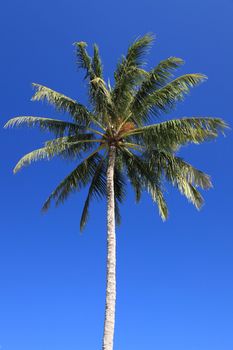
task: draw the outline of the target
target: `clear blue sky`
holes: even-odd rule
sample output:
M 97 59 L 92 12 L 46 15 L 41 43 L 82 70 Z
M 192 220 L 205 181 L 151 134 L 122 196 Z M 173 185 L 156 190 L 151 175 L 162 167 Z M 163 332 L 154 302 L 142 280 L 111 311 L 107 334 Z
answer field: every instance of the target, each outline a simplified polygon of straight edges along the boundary
M 105 204 L 100 202 L 92 205 L 92 216 L 83 235 L 79 233 L 79 220 L 84 194 L 76 194 L 63 206 L 51 210 L 43 216 L 39 209 L 49 193 L 74 165 L 58 160 L 36 163 L 13 177 L 12 168 L 22 155 L 37 147 L 51 137 L 31 129 L 3 130 L 2 126 L 11 117 L 19 115 L 59 116 L 54 110 L 43 104 L 29 101 L 32 94 L 31 82 L 38 82 L 85 102 L 85 92 L 82 73 L 77 73 L 72 43 L 79 40 L 99 44 L 105 68 L 105 76 L 110 78 L 117 61 L 132 40 L 147 32 L 154 32 L 158 36 L 149 58 L 149 68 L 170 55 L 185 58 L 186 64 L 179 72 L 201 72 L 208 75 L 208 81 L 195 89 L 169 117 L 202 115 L 222 117 L 232 125 L 233 31 L 233 0 L 193 0 L 95 1 L 15 0 L 2 3 L 0 16 L 1 42 L 0 84 L 1 90 L 0 166 L 1 206 L 0 237 L 0 350 L 96 350 L 101 348 L 105 295 L 105 263 L 106 245 Z M 215 142 L 183 148 L 180 155 L 211 175 L 215 188 L 203 194 L 207 202 L 200 213 L 170 186 L 167 195 L 171 216 L 166 223 L 162 223 L 155 207 L 145 194 L 140 205 L 136 205 L 131 190 L 122 209 L 123 223 L 117 234 L 117 304 L 115 350 L 137 350 L 148 349 L 171 350 L 233 350 L 233 280 L 232 189 L 232 131 L 226 138 L 222 137 Z

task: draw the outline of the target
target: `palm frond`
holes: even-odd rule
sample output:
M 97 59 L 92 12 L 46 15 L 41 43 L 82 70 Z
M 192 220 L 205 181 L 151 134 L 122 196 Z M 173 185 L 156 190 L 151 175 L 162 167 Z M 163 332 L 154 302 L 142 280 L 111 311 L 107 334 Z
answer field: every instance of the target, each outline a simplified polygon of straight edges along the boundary
M 86 135 L 81 135 L 61 137 L 50 141 L 45 142 L 45 146 L 39 149 L 33 151 L 29 153 L 22 157 L 16 165 L 14 169 L 14 174 L 20 170 L 24 167 L 29 165 L 33 162 L 40 160 L 51 160 L 54 156 L 59 156 L 65 159 L 75 159 L 81 156 L 80 152 L 85 152 L 93 149 L 95 145 L 94 141 L 91 138 L 95 136 L 92 134 L 84 134 Z M 87 142 L 91 140 L 92 142 Z
M 103 79 L 103 69 L 98 47 L 95 43 L 94 46 L 94 53 L 92 61 L 92 68 L 94 72 L 95 76 L 100 78 Z
M 185 95 L 189 93 L 190 88 L 194 87 L 198 85 L 202 82 L 208 78 L 205 75 L 197 73 L 193 74 L 188 74 L 181 76 L 169 83 L 164 87 L 154 92 L 150 97 L 152 105 L 153 112 L 156 116 L 162 111 L 166 111 L 174 106 L 177 101 L 182 101 Z
M 105 163 L 106 157 L 106 153 L 100 160 L 98 164 L 91 182 L 88 192 L 87 198 L 86 198 L 81 217 L 80 224 L 80 230 L 82 231 L 84 228 L 87 222 L 89 215 L 89 208 L 90 202 L 93 196 L 94 195 L 99 198 L 105 197 L 107 196 L 106 189 L 106 161 Z
M 152 170 L 156 173 L 164 174 L 167 180 L 171 182 L 174 186 L 178 180 L 176 179 L 181 177 L 187 182 L 194 185 L 196 187 L 200 187 L 203 189 L 208 189 L 212 186 L 211 181 L 209 175 L 208 175 L 192 166 L 192 165 L 186 162 L 180 157 L 174 155 L 166 150 L 148 150 L 144 155 L 145 161 L 147 161 Z
M 186 181 L 184 181 L 181 177 L 181 179 L 177 181 L 177 186 L 180 192 L 198 209 L 200 209 L 202 206 L 204 202 L 204 200 L 200 193 L 193 185 Z
M 139 128 L 132 132 L 128 134 L 129 137 L 135 133 L 134 137 L 138 143 L 142 142 L 145 146 L 150 148 L 165 149 L 177 149 L 178 146 L 183 145 L 190 142 L 198 144 L 204 141 L 213 139 L 217 137 L 219 133 L 223 133 L 228 126 L 223 120 L 219 118 L 205 117 L 192 117 L 186 118 L 176 119 Z
M 4 128 L 17 127 L 26 126 L 24 125 L 31 127 L 37 127 L 37 126 L 43 131 L 48 131 L 53 133 L 57 136 L 61 136 L 65 134 L 67 131 L 68 135 L 77 133 L 84 130 L 84 128 L 76 124 L 60 120 L 49 118 L 38 117 L 32 116 L 19 116 L 9 120 L 5 125 Z
M 115 86 L 112 92 L 112 98 L 115 105 L 118 110 L 118 113 L 122 113 L 128 106 L 132 99 L 132 90 L 135 84 L 143 80 L 145 76 L 145 72 L 141 68 L 143 65 L 143 59 L 148 50 L 151 46 L 154 37 L 150 34 L 148 34 L 136 40 L 128 49 L 126 57 L 123 57 L 121 61 L 118 65 L 116 70 L 114 74 L 115 80 Z
M 52 156 L 52 152 L 50 153 L 47 148 L 48 147 L 45 147 L 38 149 L 31 152 L 22 157 L 16 165 L 13 171 L 16 173 L 24 167 L 31 164 L 31 163 L 39 160 L 44 159 L 50 160 L 55 153 L 55 151 L 53 155 Z
M 193 74 L 188 74 L 181 76 L 174 80 L 169 83 L 163 87 L 151 93 L 145 94 L 144 98 L 139 100 L 138 98 L 132 106 L 132 112 L 133 116 L 139 119 L 139 121 L 147 121 L 151 115 L 158 116 L 163 112 L 167 112 L 171 110 L 175 106 L 178 101 L 182 101 L 184 98 L 184 96 L 188 94 L 191 88 L 197 86 L 206 79 L 205 75 L 197 73 Z
M 83 230 L 87 222 L 89 215 L 89 207 L 91 199 L 95 196 L 97 198 L 103 198 L 103 197 L 107 198 L 107 182 L 106 178 L 107 164 L 106 152 L 105 154 L 99 162 L 99 164 L 97 165 L 95 173 L 92 179 L 82 213 L 80 223 L 80 229 Z M 120 221 L 120 217 L 119 204 L 117 203 L 121 203 L 125 197 L 125 183 L 123 175 L 119 170 L 120 169 L 115 168 L 114 175 L 114 182 L 115 204 L 115 212 L 116 220 L 119 225 Z
M 184 179 L 190 184 L 192 184 L 196 187 L 199 187 L 203 189 L 208 189 L 212 187 L 212 185 L 211 180 L 209 175 L 194 167 L 190 164 L 186 162 L 181 158 L 176 156 L 172 156 L 167 152 L 159 152 L 160 154 L 162 153 L 164 158 L 164 154 L 167 161 L 168 164 L 169 162 L 169 166 L 167 169 L 166 175 L 168 175 L 168 171 L 170 171 L 169 179 L 175 181 L 173 180 L 177 175 L 175 174 L 181 174 Z
M 54 199 L 56 207 L 57 206 L 65 201 L 70 194 L 76 191 L 80 191 L 84 187 L 85 187 L 94 175 L 99 162 L 101 160 L 101 156 L 98 153 L 99 149 L 84 160 L 59 184 L 56 188 L 51 194 L 43 205 L 42 210 L 45 211 L 50 207 L 52 199 L 53 201 Z
M 91 58 L 88 54 L 86 49 L 87 45 L 87 43 L 85 42 L 75 42 L 74 44 L 76 48 L 76 50 L 77 64 L 78 68 L 82 68 L 82 69 L 86 70 L 86 74 L 85 78 L 89 77 L 91 79 L 95 78 L 94 77 L 94 73 L 92 67 L 92 62 Z
M 113 109 L 111 96 L 110 92 L 107 87 L 105 82 L 102 78 L 98 77 L 96 77 L 91 80 L 90 79 L 89 88 L 89 99 L 91 104 L 92 104 L 94 111 L 95 114 L 98 115 L 101 121 L 104 125 L 108 124 L 108 122 L 110 122 L 109 118 L 113 113 L 114 109 Z
M 93 121 L 93 117 L 86 107 L 74 100 L 58 92 L 40 84 L 33 83 L 33 87 L 37 90 L 32 98 L 33 101 L 42 101 L 46 100 L 50 104 L 54 106 L 58 111 L 67 112 L 74 118 L 75 122 L 82 125 L 86 125 Z
M 174 71 L 182 65 L 184 64 L 184 60 L 180 58 L 176 57 L 170 57 L 166 59 L 161 61 L 160 62 L 155 68 L 150 71 L 149 75 L 149 79 L 153 86 L 153 89 L 161 88 L 172 76 L 173 78 L 173 71 Z
M 86 74 L 85 78 L 89 79 L 88 87 L 89 91 L 89 100 L 93 108 L 93 112 L 98 115 L 102 116 L 112 111 L 111 104 L 111 97 L 109 91 L 103 78 L 102 71 L 102 65 L 97 45 L 94 45 L 94 54 L 93 59 L 89 56 L 86 50 L 87 43 L 83 42 L 78 42 L 73 44 L 76 46 L 76 51 L 77 61 L 78 67 L 86 70 Z
M 135 194 L 135 198 L 137 203 L 140 201 L 142 192 L 143 190 L 143 186 L 141 180 L 141 176 L 139 176 L 139 175 L 136 168 L 135 169 L 135 164 L 136 162 L 132 153 L 131 152 L 129 153 L 126 151 L 124 151 L 122 155 L 123 156 L 123 160 L 125 164 L 126 172 L 126 174 L 129 179 L 130 183 L 133 188 Z
M 203 203 L 203 199 L 201 195 L 197 189 L 197 187 L 201 187 L 203 189 L 208 189 L 212 186 L 210 176 L 197 169 L 190 164 L 186 162 L 181 158 L 177 157 L 170 153 L 165 151 L 150 151 L 146 156 L 151 168 L 157 173 L 164 174 L 165 178 L 175 186 L 179 189 L 179 190 L 191 203 L 195 205 L 199 210 Z
M 91 150 L 95 147 L 97 143 L 101 144 L 101 140 L 96 139 L 94 134 L 90 133 L 84 133 L 86 134 L 82 134 L 73 136 L 66 136 L 58 138 L 45 142 L 45 147 L 46 147 L 50 150 L 55 150 L 57 149 L 59 153 L 58 155 L 63 157 L 63 158 L 67 159 L 71 157 L 73 158 L 82 157 L 84 152 L 90 151 Z
M 136 201 L 140 201 L 142 191 L 147 190 L 151 197 L 154 202 L 156 202 L 159 210 L 159 213 L 163 220 L 166 220 L 168 216 L 168 210 L 166 202 L 164 198 L 162 189 L 161 188 L 161 174 L 155 166 L 151 166 L 151 162 L 147 158 L 138 156 L 127 150 L 124 150 L 122 154 L 125 164 L 127 171 L 127 176 L 129 177 L 131 184 L 134 189 L 136 197 Z
M 132 111 L 137 111 L 143 101 L 146 97 L 157 89 L 160 88 L 173 76 L 172 71 L 176 69 L 185 62 L 181 59 L 176 57 L 170 57 L 165 60 L 161 61 L 155 68 L 150 71 L 145 79 L 142 83 L 133 100 L 132 105 Z
M 147 159 L 146 160 L 126 149 L 122 149 L 122 157 L 126 170 L 127 175 L 134 190 L 137 203 L 140 200 L 142 191 L 144 190 L 148 190 L 148 188 L 155 188 L 158 184 L 160 180 L 159 177 L 151 167 Z
M 154 35 L 150 33 L 147 34 L 137 39 L 129 46 L 128 51 L 126 57 L 126 62 L 127 66 L 133 66 L 142 67 L 144 64 L 144 58 L 151 46 L 154 40 Z
M 167 204 L 164 197 L 163 193 L 160 186 L 159 185 L 153 186 L 152 187 L 149 183 L 148 187 L 148 191 L 151 196 L 152 200 L 157 204 L 159 212 L 159 214 L 161 217 L 164 222 L 168 217 L 168 209 Z

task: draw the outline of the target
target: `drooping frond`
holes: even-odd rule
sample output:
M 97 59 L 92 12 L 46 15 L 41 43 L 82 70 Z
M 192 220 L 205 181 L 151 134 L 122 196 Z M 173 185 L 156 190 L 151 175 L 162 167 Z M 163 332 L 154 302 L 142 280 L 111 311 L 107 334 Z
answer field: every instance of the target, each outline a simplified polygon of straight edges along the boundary
M 208 189 L 212 186 L 211 181 L 209 176 L 201 171 L 195 168 L 181 158 L 175 156 L 169 152 L 165 151 L 158 151 L 150 151 L 146 154 L 146 158 L 152 169 L 157 173 L 164 175 L 165 179 L 169 181 L 172 185 L 176 186 L 183 195 L 199 209 L 203 203 L 203 199 L 200 193 L 198 192 L 197 187 L 201 187 L 203 189 Z
M 81 231 L 83 230 L 87 222 L 89 215 L 89 208 L 90 202 L 93 196 L 95 196 L 98 198 L 106 197 L 107 196 L 106 189 L 106 165 L 105 158 L 106 160 L 106 155 L 104 155 L 100 160 L 98 165 L 97 166 L 89 188 L 87 198 L 86 198 L 81 217 L 80 223 L 80 227 Z
M 50 150 L 55 150 L 57 149 L 59 153 L 58 155 L 66 159 L 74 158 L 81 158 L 85 152 L 92 150 L 96 146 L 96 142 L 98 144 L 102 144 L 101 140 L 96 139 L 94 134 L 90 133 L 84 133 L 86 134 L 81 134 L 73 136 L 67 136 L 58 138 L 45 142 L 45 147 L 46 147 Z
M 191 88 L 196 86 L 205 80 L 206 76 L 202 74 L 197 73 L 195 74 L 188 74 L 181 76 L 159 89 L 158 89 L 151 93 L 145 94 L 143 99 L 139 100 L 137 97 L 132 105 L 132 113 L 134 117 L 140 121 L 147 121 L 151 114 L 152 115 L 158 116 L 163 112 L 167 112 L 175 106 L 178 101 L 182 101 L 185 95 L 189 93 L 190 89 Z
M 126 174 L 134 191 L 135 195 L 136 202 L 139 202 L 141 198 L 141 195 L 143 190 L 143 186 L 141 181 L 141 177 L 138 172 L 135 166 L 136 160 L 135 162 L 134 157 L 132 153 L 125 150 L 122 155 L 124 164 L 125 164 L 125 168 Z
M 158 170 L 153 165 L 153 168 L 148 160 L 148 158 L 140 157 L 125 149 L 123 153 L 123 158 L 126 168 L 127 174 L 130 180 L 130 182 L 135 191 L 136 201 L 140 201 L 142 191 L 146 190 L 149 194 L 154 202 L 156 202 L 159 210 L 159 213 L 163 220 L 166 220 L 168 213 L 167 205 L 163 195 L 163 192 L 161 188 L 161 176 Z
M 136 201 L 139 201 L 141 197 L 141 192 L 146 189 L 147 190 L 149 185 L 152 187 L 157 185 L 159 180 L 156 176 L 155 172 L 150 169 L 148 161 L 146 161 L 141 157 L 133 153 L 127 149 L 123 149 L 122 152 L 122 157 L 124 164 L 126 168 L 127 175 L 129 178 L 131 184 L 135 192 Z
M 89 215 L 89 210 L 90 202 L 93 196 L 97 198 L 103 198 L 103 197 L 107 198 L 107 181 L 106 177 L 107 167 L 107 162 L 106 153 L 101 159 L 97 165 L 95 173 L 92 179 L 82 213 L 80 223 L 80 229 L 83 230 L 87 222 Z M 125 197 L 125 183 L 123 175 L 116 166 L 114 174 L 114 181 L 115 203 L 115 213 L 117 224 L 121 223 L 120 222 L 120 212 L 118 203 L 122 203 Z
M 200 209 L 204 202 L 203 198 L 200 193 L 195 186 L 198 186 L 197 183 L 201 183 L 201 185 L 206 186 L 203 188 L 210 188 L 211 184 L 209 177 L 205 174 L 201 172 L 196 169 L 189 167 L 189 169 L 187 172 L 187 167 L 185 172 L 181 171 L 186 167 L 182 166 L 178 167 L 180 166 L 175 167 L 173 162 L 168 162 L 167 167 L 163 168 L 166 178 L 171 181 L 172 184 L 177 187 L 181 194 L 182 194 L 198 209 Z M 159 194 L 158 198 L 161 200 Z
M 176 182 L 178 177 L 182 176 L 184 180 L 192 184 L 196 187 L 200 187 L 203 189 L 208 189 L 212 186 L 211 181 L 209 175 L 208 175 L 192 166 L 192 165 L 186 162 L 180 157 L 178 157 L 168 151 L 164 150 L 148 150 L 144 155 L 146 161 L 148 161 L 149 165 L 154 172 L 162 174 L 163 173 L 168 181 L 169 181 L 174 185 Z
M 25 126 L 34 127 L 38 126 L 42 131 L 49 131 L 53 133 L 57 136 L 61 136 L 65 134 L 66 133 L 68 133 L 68 135 L 77 133 L 85 129 L 81 127 L 76 124 L 60 120 L 48 118 L 39 117 L 31 116 L 20 116 L 11 119 L 5 124 L 4 128 L 17 127 Z
M 219 118 L 203 117 L 192 117 L 186 118 L 176 119 L 139 128 L 131 133 L 131 135 L 135 132 L 135 137 L 139 142 L 144 144 L 147 148 L 170 149 L 175 149 L 180 146 L 190 142 L 198 144 L 204 141 L 212 139 L 217 137 L 219 132 L 223 132 L 227 125 L 223 120 Z
M 88 142 L 94 136 L 91 134 L 84 134 L 81 139 L 80 136 L 68 137 L 63 137 L 49 141 L 45 142 L 45 147 L 35 150 L 29 153 L 22 157 L 16 165 L 14 169 L 14 173 L 18 172 L 22 168 L 29 165 L 33 162 L 40 160 L 49 160 L 56 156 L 60 156 L 66 159 L 72 158 L 74 159 L 78 157 L 80 152 L 84 152 L 92 149 L 94 146 L 93 142 Z
M 208 189 L 212 187 L 210 176 L 192 166 L 192 165 L 184 161 L 182 158 L 175 156 L 172 155 L 167 152 L 158 152 L 166 159 L 167 165 L 165 173 L 165 174 L 168 179 L 174 183 L 176 178 L 177 174 L 186 180 L 189 184 L 193 184 L 195 187 L 199 187 L 203 189 Z
M 22 157 L 16 165 L 13 171 L 16 173 L 20 170 L 21 170 L 21 168 L 31 164 L 31 163 L 39 160 L 44 159 L 50 160 L 52 156 L 48 151 L 49 150 L 45 147 L 38 149 L 31 152 Z
M 181 179 L 177 181 L 177 186 L 180 192 L 198 209 L 200 209 L 202 206 L 204 202 L 204 200 L 200 193 L 193 185 L 188 182 Z
M 86 107 L 74 100 L 64 95 L 45 86 L 38 84 L 33 83 L 34 88 L 35 86 L 36 91 L 32 99 L 34 101 L 41 101 L 46 100 L 50 104 L 54 106 L 58 111 L 67 112 L 73 117 L 76 123 L 86 125 L 90 123 L 93 119 L 91 114 Z
M 159 213 L 163 221 L 165 221 L 168 217 L 168 209 L 167 204 L 164 197 L 163 192 L 160 186 L 159 185 L 153 186 L 152 187 L 149 183 L 148 188 L 149 193 L 151 196 L 152 200 L 156 203 L 158 207 Z
M 95 173 L 96 168 L 101 158 L 97 151 L 88 157 L 83 161 L 63 180 L 51 194 L 46 201 L 43 206 L 42 210 L 45 211 L 49 208 L 52 200 L 54 200 L 56 206 L 65 201 L 70 194 L 76 191 L 80 190 L 87 185 Z

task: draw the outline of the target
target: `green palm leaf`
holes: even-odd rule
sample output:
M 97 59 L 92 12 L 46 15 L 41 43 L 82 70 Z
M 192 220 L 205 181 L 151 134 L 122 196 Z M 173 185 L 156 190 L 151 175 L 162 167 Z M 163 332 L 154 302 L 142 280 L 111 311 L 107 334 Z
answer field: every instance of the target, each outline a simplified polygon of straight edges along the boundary
M 33 87 L 37 90 L 32 98 L 33 101 L 42 101 L 46 100 L 50 104 L 54 106 L 58 111 L 67 112 L 72 116 L 76 123 L 81 124 L 87 125 L 93 120 L 90 112 L 83 105 L 72 99 L 58 92 L 40 84 L 33 83 Z
M 177 157 L 170 153 L 165 151 L 149 151 L 145 156 L 148 162 L 155 173 L 160 174 L 160 178 L 163 179 L 163 174 L 166 179 L 179 189 L 182 194 L 186 196 L 187 199 L 195 205 L 197 209 L 200 209 L 204 201 L 201 195 L 198 191 L 196 187 L 200 187 L 203 189 L 209 189 L 212 185 L 209 175 L 208 175 L 197 169 L 190 164 L 186 162 L 181 158 Z
M 39 126 L 39 128 L 43 131 L 48 131 L 52 132 L 57 136 L 61 136 L 65 134 L 66 132 L 69 134 L 74 134 L 84 130 L 86 129 L 76 124 L 65 121 L 58 120 L 56 119 L 39 117 L 29 116 L 20 116 L 11 119 L 6 123 L 4 127 L 6 128 L 15 127 L 25 126 L 32 127 Z
M 90 79 L 89 88 L 90 86 L 89 93 L 89 100 L 93 107 L 94 113 L 102 117 L 100 118 L 101 123 L 109 124 L 108 123 L 108 117 L 114 114 L 111 96 L 110 92 L 107 87 L 105 81 L 99 77 L 96 77 L 91 80 Z
M 168 217 L 168 209 L 167 204 L 164 197 L 163 192 L 160 186 L 159 185 L 155 186 L 150 186 L 149 184 L 148 189 L 148 190 L 150 194 L 153 201 L 157 204 L 159 212 L 159 214 L 161 217 L 164 222 Z
M 210 140 L 218 136 L 219 132 L 223 132 L 227 128 L 227 124 L 223 120 L 219 118 L 203 117 L 192 117 L 186 118 L 176 119 L 164 122 L 151 125 L 136 129 L 127 135 L 129 137 L 133 135 L 138 142 L 143 144 L 149 148 L 172 149 L 176 149 L 181 145 L 191 142 L 197 144 L 207 140 Z
M 90 79 L 93 79 L 94 77 L 94 71 L 93 73 L 91 58 L 88 54 L 86 49 L 87 45 L 87 43 L 85 42 L 75 42 L 74 44 L 76 48 L 76 50 L 77 64 L 78 68 L 82 68 L 82 69 L 86 70 L 86 77 L 84 78 L 90 77 Z
M 144 99 L 148 97 L 148 95 L 152 93 L 159 88 L 160 88 L 173 76 L 172 71 L 176 69 L 185 62 L 181 59 L 176 57 L 169 57 L 169 58 L 160 62 L 155 68 L 150 71 L 145 79 L 142 83 L 139 89 L 136 94 L 132 103 L 132 110 L 134 111 L 138 111 L 143 103 Z
M 206 76 L 202 74 L 197 73 L 195 74 L 187 74 L 180 77 L 172 81 L 162 88 L 158 89 L 151 93 L 145 93 L 143 98 L 140 100 L 136 94 L 133 104 L 132 102 L 132 115 L 140 121 L 142 120 L 146 121 L 152 115 L 159 116 L 163 112 L 167 112 L 171 110 L 175 106 L 178 101 L 182 101 L 185 95 L 189 93 L 190 88 L 194 87 L 198 85 L 206 79 Z
M 180 58 L 176 57 L 170 57 L 166 59 L 161 61 L 155 68 L 150 71 L 147 81 L 145 83 L 144 87 L 146 88 L 151 87 L 150 93 L 158 88 L 160 88 L 166 83 L 167 83 L 170 78 L 173 77 L 173 71 L 174 71 L 182 65 L 184 64 L 184 60 Z
M 159 110 L 166 111 L 168 107 L 169 109 L 173 107 L 176 102 L 183 100 L 184 96 L 190 92 L 190 88 L 197 86 L 207 78 L 205 75 L 197 73 L 193 74 L 187 74 L 180 77 L 174 80 L 165 86 L 160 89 L 156 91 L 152 94 L 149 99 L 154 112 L 157 116 L 157 111 Z
M 80 228 L 82 232 L 87 222 L 89 215 L 89 209 L 90 203 L 94 195 L 98 200 L 104 197 L 107 198 L 107 193 L 106 189 L 107 185 L 106 175 L 107 169 L 107 162 L 106 153 L 99 162 L 97 166 L 89 188 L 87 198 L 86 198 L 80 221 Z M 125 197 L 125 183 L 124 178 L 118 168 L 115 169 L 114 180 L 115 204 L 115 213 L 117 224 L 120 224 L 120 212 L 118 203 L 122 203 Z
M 135 83 L 140 82 L 144 79 L 146 72 L 141 69 L 144 63 L 143 59 L 145 55 L 148 51 L 151 46 L 154 37 L 150 34 L 148 34 L 138 39 L 128 48 L 128 51 L 126 57 L 123 57 L 121 61 L 118 65 L 116 70 L 114 74 L 115 80 L 115 86 L 112 92 L 112 98 L 115 105 L 119 113 L 123 112 L 132 100 L 132 88 L 134 92 L 134 87 Z
M 125 163 L 127 170 L 127 174 L 130 180 L 132 186 L 135 192 L 136 201 L 140 201 L 142 191 L 145 190 L 149 193 L 153 201 L 157 203 L 160 215 L 163 220 L 167 220 L 168 212 L 167 205 L 163 195 L 163 192 L 161 188 L 161 176 L 158 170 L 155 165 L 151 166 L 151 161 L 149 155 L 147 158 L 138 156 L 127 150 L 123 152 L 123 159 Z
M 198 209 L 200 209 L 202 206 L 204 202 L 203 198 L 200 193 L 193 185 L 188 182 L 181 179 L 177 181 L 177 186 L 181 193 L 182 194 Z
M 103 79 L 103 68 L 101 60 L 99 53 L 99 49 L 97 45 L 95 43 L 94 48 L 94 53 L 92 61 L 92 68 L 95 75 L 95 76 L 100 78 Z
M 52 153 L 48 151 L 47 147 L 42 147 L 44 148 L 37 149 L 27 154 L 20 159 L 13 170 L 15 174 L 16 173 L 24 167 L 31 164 L 33 162 L 43 159 L 50 160 L 55 154 L 55 152 L 54 151 L 52 156 Z M 56 155 L 58 154 L 56 151 Z
M 74 192 L 79 191 L 86 186 L 95 173 L 95 170 L 101 158 L 97 151 L 95 152 L 84 160 L 61 182 L 51 194 L 43 205 L 42 210 L 45 211 L 50 207 L 52 199 L 55 201 L 56 206 L 65 201 L 70 194 Z
M 175 184 L 177 177 L 181 176 L 186 181 L 193 184 L 195 186 L 201 187 L 203 189 L 208 189 L 212 186 L 211 181 L 209 175 L 208 175 L 192 166 L 192 165 L 186 162 L 180 157 L 175 156 L 174 154 L 164 150 L 152 150 L 144 153 L 145 161 L 147 162 L 154 172 L 161 174 L 164 172 L 167 179 L 174 184 Z
M 100 160 L 98 165 L 97 166 L 94 174 L 89 188 L 87 197 L 85 201 L 81 217 L 80 224 L 80 230 L 82 231 L 84 228 L 87 222 L 89 215 L 89 208 L 90 202 L 94 194 L 97 198 L 107 197 L 106 188 L 106 165 L 105 161 L 106 157 L 106 153 Z
M 92 134 L 84 134 L 81 139 L 80 136 L 70 137 L 63 137 L 59 138 L 49 141 L 45 142 L 45 147 L 35 150 L 29 153 L 22 157 L 16 165 L 14 169 L 14 174 L 20 170 L 24 167 L 29 165 L 33 162 L 40 160 L 49 160 L 56 156 L 59 156 L 65 159 L 74 159 L 81 156 L 79 152 L 84 152 L 93 149 L 95 140 L 91 140 Z
M 141 198 L 141 193 L 142 195 L 143 188 L 140 175 L 141 173 L 140 168 L 138 172 L 137 166 L 141 167 L 139 166 L 143 164 L 140 161 L 139 165 L 136 164 L 136 166 L 135 168 L 136 159 L 134 159 L 134 155 L 130 152 L 126 151 L 122 153 L 123 160 L 125 164 L 127 177 L 129 178 L 130 183 L 133 188 L 135 195 L 136 202 L 139 202 Z
M 89 80 L 88 89 L 89 87 L 89 98 L 90 102 L 93 107 L 94 114 L 101 114 L 102 116 L 112 112 L 111 103 L 111 97 L 109 92 L 103 79 L 102 72 L 102 66 L 97 45 L 94 45 L 94 55 L 93 59 L 89 56 L 86 50 L 87 43 L 83 42 L 74 43 L 76 47 L 76 51 L 77 61 L 78 67 L 86 70 L 86 74 L 85 78 Z

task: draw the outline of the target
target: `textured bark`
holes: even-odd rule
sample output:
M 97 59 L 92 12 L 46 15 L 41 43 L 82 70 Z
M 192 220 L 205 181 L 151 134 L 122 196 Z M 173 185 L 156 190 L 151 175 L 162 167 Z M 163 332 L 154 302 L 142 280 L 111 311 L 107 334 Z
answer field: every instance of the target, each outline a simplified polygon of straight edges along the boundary
M 114 146 L 111 146 L 109 152 L 109 159 L 107 173 L 107 279 L 106 296 L 105 313 L 104 332 L 103 339 L 102 350 L 113 350 L 114 327 L 115 323 L 115 313 L 116 291 L 116 248 L 115 225 L 115 208 L 114 185 L 114 174 L 115 156 L 116 150 Z

